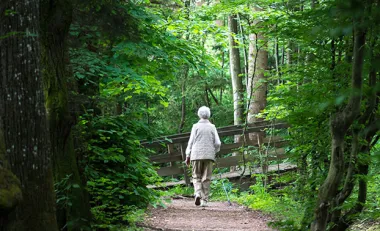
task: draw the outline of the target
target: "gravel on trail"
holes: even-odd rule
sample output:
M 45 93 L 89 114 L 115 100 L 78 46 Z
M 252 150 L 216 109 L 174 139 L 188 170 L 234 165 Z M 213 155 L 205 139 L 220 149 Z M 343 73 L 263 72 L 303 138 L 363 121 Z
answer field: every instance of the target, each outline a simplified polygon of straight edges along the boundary
M 271 221 L 271 218 L 257 211 L 253 211 L 236 204 L 229 206 L 227 202 L 209 202 L 209 207 L 204 208 L 194 205 L 194 200 L 189 198 L 183 198 L 181 199 L 173 199 L 171 203 L 167 204 L 168 208 L 151 208 L 149 211 L 149 215 L 141 226 L 147 231 L 159 230 L 174 231 L 212 231 L 221 230 L 240 231 L 244 230 L 257 231 L 275 231 L 275 229 L 270 228 L 267 226 L 267 222 Z

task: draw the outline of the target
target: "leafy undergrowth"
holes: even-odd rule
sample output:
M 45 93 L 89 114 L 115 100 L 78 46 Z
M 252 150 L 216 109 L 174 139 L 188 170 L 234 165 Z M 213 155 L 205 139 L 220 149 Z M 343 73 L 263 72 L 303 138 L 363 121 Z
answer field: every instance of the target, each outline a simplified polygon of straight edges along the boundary
M 275 220 L 271 225 L 282 230 L 295 230 L 299 226 L 301 222 L 304 209 L 300 203 L 292 199 L 287 193 L 283 193 L 282 196 L 276 196 L 269 192 L 259 185 L 254 185 L 249 188 L 257 193 L 252 194 L 248 193 L 243 193 L 237 200 L 238 203 L 245 205 L 250 209 L 259 210 L 263 212 L 272 216 Z
M 120 230 L 124 225 L 133 226 L 143 218 L 147 205 L 155 205 L 160 203 L 160 193 L 145 186 L 149 185 L 161 180 L 156 171 L 145 155 L 146 150 L 142 149 L 139 144 L 140 133 L 146 131 L 146 127 L 135 121 L 126 119 L 126 116 L 102 117 L 83 117 L 81 121 L 82 129 L 82 133 L 87 137 L 88 143 L 84 144 L 84 153 L 86 162 L 81 162 L 84 169 L 87 180 L 87 186 L 90 197 L 91 211 L 94 218 L 93 229 L 116 230 Z
M 260 211 L 271 216 L 275 220 L 269 224 L 280 230 L 297 230 L 300 225 L 301 224 L 304 212 L 304 207 L 301 202 L 297 201 L 292 196 L 293 188 L 292 184 L 281 189 L 269 190 L 269 188 L 262 185 L 264 185 L 262 181 L 263 177 L 259 175 L 256 178 L 256 184 L 250 186 L 248 191 L 242 193 L 236 198 L 236 202 L 240 204 L 244 205 L 251 209 Z

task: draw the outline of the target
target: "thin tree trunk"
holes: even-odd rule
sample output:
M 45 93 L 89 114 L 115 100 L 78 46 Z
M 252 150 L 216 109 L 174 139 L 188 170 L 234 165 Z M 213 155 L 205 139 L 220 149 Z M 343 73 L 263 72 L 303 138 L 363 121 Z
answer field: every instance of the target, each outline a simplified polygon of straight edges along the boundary
M 116 102 L 116 107 L 115 114 L 117 115 L 121 115 L 123 112 L 123 103 L 121 102 Z
M 280 65 L 279 62 L 279 52 L 278 39 L 276 36 L 275 43 L 275 62 L 276 72 L 278 80 L 278 84 L 282 83 L 281 82 L 281 75 L 279 65 Z
M 243 28 L 241 24 L 240 16 L 239 14 L 237 15 L 238 19 L 239 26 L 241 37 L 241 42 L 243 46 L 244 68 L 245 75 L 246 81 L 248 78 L 248 56 L 246 48 L 246 43 L 245 39 L 244 32 Z
M 286 52 L 287 61 L 287 65 L 289 65 L 293 64 L 293 47 L 294 45 L 292 41 L 290 39 L 288 42 L 288 46 Z
M 184 78 L 181 85 L 181 119 L 180 124 L 178 128 L 178 133 L 182 133 L 185 124 L 186 114 L 186 83 L 188 75 L 189 69 L 189 68 L 187 65 L 183 68 L 185 68 L 184 73 Z
M 282 49 L 281 53 L 282 51 L 281 61 L 281 65 L 284 65 L 285 63 L 285 48 L 283 44 L 281 51 Z
M 352 90 L 353 92 L 347 105 L 343 111 L 336 113 L 332 119 L 330 124 L 332 137 L 332 150 L 329 170 L 328 175 L 320 189 L 318 195 L 318 201 L 316 205 L 314 220 L 311 227 L 311 231 L 325 231 L 330 213 L 333 198 L 337 197 L 338 189 L 342 181 L 344 170 L 344 138 L 347 131 L 353 122 L 356 116 L 360 114 L 360 109 L 362 86 L 362 76 L 364 56 L 365 38 L 365 32 L 363 29 L 356 26 L 355 30 L 354 57 L 351 80 L 352 78 Z
M 207 107 L 211 107 L 211 104 L 207 89 L 207 87 L 205 87 L 204 92 L 204 96 L 205 102 L 207 106 Z
M 238 31 L 236 15 L 232 15 L 228 17 L 229 35 L 230 59 L 230 69 L 232 84 L 233 95 L 234 107 L 234 124 L 237 125 L 242 123 L 243 119 L 243 89 L 242 79 L 240 73 L 241 69 L 240 62 L 240 55 L 239 48 L 236 46 L 238 45 L 235 41 L 234 35 L 236 35 Z
M 178 133 L 182 133 L 185 124 L 186 116 L 186 85 L 185 85 L 189 74 L 190 68 L 189 66 L 185 64 L 184 67 L 183 65 L 184 71 L 183 80 L 181 86 L 181 119 L 180 123 L 178 127 Z M 184 1 L 185 5 L 186 15 L 186 19 L 189 20 L 190 18 L 190 5 L 191 1 L 190 0 L 186 0 Z M 187 33 L 186 35 L 186 40 L 189 40 L 190 33 Z M 187 32 L 189 31 L 189 28 L 187 28 Z
M 236 14 L 228 16 L 229 38 L 230 60 L 230 72 L 232 83 L 233 96 L 234 106 L 234 125 L 242 124 L 243 120 L 243 112 L 244 108 L 243 99 L 243 87 L 241 74 L 240 57 L 240 52 L 234 37 L 238 32 L 238 27 L 236 18 Z M 235 143 L 240 142 L 242 136 L 238 135 L 235 135 Z M 233 171 L 235 170 L 235 167 L 231 167 L 230 170 Z M 234 156 L 238 155 L 238 152 L 233 153 Z
M 2 0 L 0 7 L 0 101 L 0 120 L 1 124 L 0 129 L 4 129 L 4 143 L 9 170 L 20 180 L 23 200 L 9 213 L 0 213 L 0 231 L 58 231 L 55 213 L 55 198 L 51 162 L 51 152 L 44 103 L 40 61 L 40 45 L 37 37 L 39 30 L 39 0 L 20 1 L 10 0 Z M 1 201 L 13 200 L 12 195 L 8 198 L 1 198 Z M 18 192 L 17 185 L 14 181 L 11 186 Z M 0 182 L 4 182 L 5 175 L 1 175 Z M 16 13 L 5 14 L 10 9 Z M 20 34 L 11 34 L 16 32 Z M 0 188 L 5 186 L 1 184 Z
M 225 78 L 224 77 L 224 69 L 225 57 L 225 53 L 226 52 L 222 51 L 222 60 L 221 69 L 222 71 L 221 75 L 221 79 Z M 223 91 L 223 87 L 221 87 L 220 90 L 220 94 L 219 98 L 220 98 L 219 102 L 222 103 Z
M 150 103 L 149 105 L 149 99 L 147 99 L 146 102 L 146 111 L 147 121 L 147 125 L 150 126 L 151 122 L 150 116 L 149 113 L 149 107 Z
M 208 91 L 216 104 L 217 105 L 219 105 L 218 99 L 217 99 L 210 88 L 207 88 Z

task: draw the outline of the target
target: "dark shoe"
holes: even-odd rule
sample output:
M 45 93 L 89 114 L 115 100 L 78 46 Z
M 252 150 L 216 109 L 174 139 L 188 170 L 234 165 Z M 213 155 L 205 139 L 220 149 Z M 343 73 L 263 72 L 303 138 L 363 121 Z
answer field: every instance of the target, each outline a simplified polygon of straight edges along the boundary
M 199 195 L 195 195 L 195 205 L 198 206 L 199 206 L 201 201 L 201 197 Z

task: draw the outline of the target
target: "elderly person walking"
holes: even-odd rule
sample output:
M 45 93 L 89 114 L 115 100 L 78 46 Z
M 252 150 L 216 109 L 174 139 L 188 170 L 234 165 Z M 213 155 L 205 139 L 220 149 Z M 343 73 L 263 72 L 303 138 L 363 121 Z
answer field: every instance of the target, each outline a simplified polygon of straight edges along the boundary
M 208 196 L 209 196 L 213 162 L 215 161 L 215 155 L 220 149 L 221 143 L 215 126 L 209 120 L 211 113 L 209 107 L 203 106 L 198 109 L 198 115 L 200 119 L 197 123 L 193 125 L 190 137 L 186 151 L 186 164 L 190 166 L 190 160 L 193 168 L 192 171 L 195 199 L 195 205 L 205 207 L 207 206 Z

